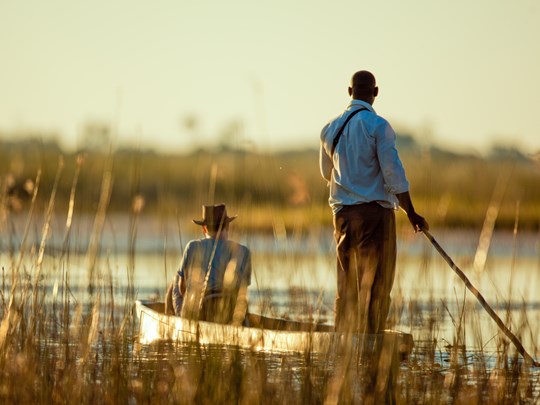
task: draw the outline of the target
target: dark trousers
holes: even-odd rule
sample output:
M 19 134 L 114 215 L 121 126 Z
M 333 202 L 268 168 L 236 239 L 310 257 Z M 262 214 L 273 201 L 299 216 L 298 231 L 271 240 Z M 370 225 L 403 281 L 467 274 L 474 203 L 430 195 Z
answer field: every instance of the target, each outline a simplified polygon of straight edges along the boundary
M 372 202 L 357 205 L 345 206 L 334 216 L 334 235 L 336 243 L 337 259 L 337 290 L 335 306 L 335 320 L 336 330 L 346 332 L 378 333 L 384 331 L 386 320 L 390 306 L 390 294 L 394 281 L 396 258 L 396 240 L 395 215 L 393 210 L 382 207 L 378 203 Z

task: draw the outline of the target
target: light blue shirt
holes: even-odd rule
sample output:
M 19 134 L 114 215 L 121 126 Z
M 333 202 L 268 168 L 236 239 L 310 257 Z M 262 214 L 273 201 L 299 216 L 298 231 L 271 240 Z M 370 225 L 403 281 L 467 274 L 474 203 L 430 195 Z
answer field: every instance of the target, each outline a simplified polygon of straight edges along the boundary
M 179 288 L 179 277 L 185 278 L 187 286 L 186 295 L 193 289 L 197 290 L 200 286 L 193 287 L 194 280 L 201 281 L 210 270 L 205 290 L 206 294 L 218 293 L 226 290 L 237 293 L 241 284 L 250 285 L 252 268 L 251 261 L 251 254 L 248 248 L 234 241 L 222 239 L 204 238 L 190 241 L 185 248 L 179 270 L 175 276 L 173 291 L 173 301 L 176 315 L 181 315 L 184 298 Z
M 409 184 L 395 145 L 396 135 L 390 124 L 383 118 L 378 115 L 370 104 L 360 100 L 352 100 L 345 112 L 333 119 L 322 129 L 321 136 L 320 159 L 319 159 L 321 174 L 328 182 L 330 190 L 329 195 L 329 203 L 335 215 L 344 205 L 353 205 L 375 201 L 384 207 L 398 209 L 399 205 L 396 194 L 409 191 Z M 331 151 L 334 138 L 350 113 L 363 107 L 368 109 L 356 114 L 349 122 L 345 128 L 332 156 Z

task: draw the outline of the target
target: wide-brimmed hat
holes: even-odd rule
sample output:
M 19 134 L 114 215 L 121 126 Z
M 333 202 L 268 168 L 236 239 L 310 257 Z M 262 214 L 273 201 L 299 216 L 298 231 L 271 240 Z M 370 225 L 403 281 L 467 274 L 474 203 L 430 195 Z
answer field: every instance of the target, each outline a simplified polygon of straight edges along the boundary
M 227 210 L 225 204 L 219 204 L 210 206 L 202 205 L 202 220 L 197 220 L 193 219 L 193 222 L 199 225 L 214 225 L 225 224 L 229 223 L 234 220 L 238 216 L 227 217 Z

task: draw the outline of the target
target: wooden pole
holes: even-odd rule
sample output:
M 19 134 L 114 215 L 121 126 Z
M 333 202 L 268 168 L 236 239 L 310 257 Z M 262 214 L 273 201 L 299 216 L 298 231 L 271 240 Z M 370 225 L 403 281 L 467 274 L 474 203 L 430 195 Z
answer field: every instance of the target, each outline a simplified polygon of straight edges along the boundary
M 460 277 L 467 287 L 478 300 L 482 306 L 496 323 L 503 332 L 512 342 L 525 360 L 531 362 L 533 367 L 540 367 L 540 363 L 533 358 L 525 349 L 520 341 L 509 329 L 503 322 L 493 309 L 491 308 L 482 295 L 472 284 L 462 270 L 458 267 L 430 233 L 426 230 L 422 229 L 423 233 L 456 274 Z

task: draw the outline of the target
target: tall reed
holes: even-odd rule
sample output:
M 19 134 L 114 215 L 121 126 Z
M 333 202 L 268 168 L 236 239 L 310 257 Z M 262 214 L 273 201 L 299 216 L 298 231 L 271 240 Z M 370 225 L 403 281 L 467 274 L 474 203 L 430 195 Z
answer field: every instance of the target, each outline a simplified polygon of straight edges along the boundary
M 137 174 L 133 176 L 128 238 L 129 263 L 126 267 L 128 286 L 120 286 L 116 280 L 115 252 L 102 250 L 102 232 L 108 223 L 109 203 L 115 181 L 111 162 L 104 167 L 89 246 L 76 244 L 73 222 L 77 217 L 77 204 L 85 167 L 80 160 L 71 174 L 65 225 L 61 227 L 60 236 L 55 233 L 56 218 L 64 213 L 58 208 L 58 187 L 51 187 L 47 206 L 40 210 L 37 194 L 45 192 L 41 186 L 41 172 L 37 172 L 33 194 L 22 229 L 18 229 L 16 216 L 6 205 L 6 195 L 2 194 L 2 262 L 0 345 L 0 403 L 66 404 L 77 403 L 150 403 L 154 404 L 213 403 L 357 403 L 367 397 L 366 382 L 373 364 L 363 362 L 358 353 L 338 350 L 321 355 L 307 351 L 297 354 L 263 353 L 226 347 L 213 347 L 196 344 L 180 345 L 170 341 L 141 346 L 137 340 L 137 326 L 130 303 L 136 296 L 135 274 L 138 270 L 137 249 L 141 210 L 135 198 L 139 193 Z M 537 403 L 540 399 L 540 374 L 537 370 L 526 367 L 502 335 L 484 337 L 478 312 L 456 292 L 455 302 L 440 302 L 435 296 L 427 303 L 412 296 L 395 300 L 393 314 L 400 325 L 409 324 L 418 343 L 411 357 L 401 364 L 396 382 L 388 394 L 397 404 L 472 404 Z M 275 237 L 286 243 L 293 238 L 318 244 L 321 228 L 314 226 L 307 230 L 285 225 L 283 205 L 272 205 Z M 292 291 L 289 302 L 295 302 L 312 320 L 322 317 L 326 310 L 322 294 L 298 296 L 302 292 Z M 528 318 L 524 302 L 517 330 L 520 336 L 528 335 L 537 346 L 538 324 Z M 445 346 L 439 335 L 446 317 L 453 319 L 454 340 Z M 94 288 L 87 293 L 79 291 L 73 281 L 81 267 L 88 272 L 87 284 Z M 293 269 L 301 264 L 301 256 L 289 246 L 285 251 L 285 259 Z M 497 351 L 485 351 L 466 347 L 471 335 L 476 348 L 482 348 L 493 338 L 497 343 Z M 262 304 L 268 312 L 275 312 L 272 295 L 266 295 Z M 79 267 L 73 254 L 87 247 L 83 265 Z M 427 267 L 437 265 L 425 249 L 421 262 Z M 61 184 L 64 171 L 59 165 L 54 184 Z M 248 217 L 257 211 L 246 202 L 243 211 Z M 49 245 L 56 239 L 61 241 L 59 253 Z M 30 242 L 33 230 L 39 235 L 39 244 Z M 118 289 L 122 290 L 125 302 L 117 302 Z M 215 193 L 213 184 L 203 195 Z M 273 261 L 271 254 L 263 260 Z

